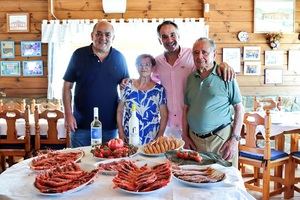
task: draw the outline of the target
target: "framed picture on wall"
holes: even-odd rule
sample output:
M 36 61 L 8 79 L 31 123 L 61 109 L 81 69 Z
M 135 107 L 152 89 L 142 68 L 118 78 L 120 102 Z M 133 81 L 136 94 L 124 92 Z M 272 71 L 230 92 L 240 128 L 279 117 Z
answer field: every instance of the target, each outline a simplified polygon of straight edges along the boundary
M 260 60 L 260 54 L 261 48 L 258 46 L 244 46 L 244 55 L 243 57 L 244 61 L 256 61 Z
M 240 60 L 241 51 L 240 48 L 223 48 L 223 62 L 226 62 L 229 66 L 233 67 L 234 71 L 236 72 L 240 72 L 241 65 Z
M 1 41 L 1 58 L 14 58 L 15 56 L 15 52 L 14 41 Z
M 288 53 L 288 71 L 293 72 L 299 74 L 300 74 L 299 57 L 300 59 L 300 50 L 289 50 Z
M 294 32 L 295 10 L 295 0 L 255 0 L 254 3 L 254 32 L 256 33 L 279 32 L 286 32 L 290 33 Z
M 261 62 L 244 62 L 244 75 L 260 75 L 261 67 Z
M 39 41 L 21 41 L 21 56 L 25 57 L 29 57 L 40 56 L 42 55 L 41 46 L 41 42 Z
M 2 61 L 0 62 L 1 76 L 20 76 L 21 74 L 20 65 L 20 61 Z
M 284 56 L 284 52 L 282 51 L 265 51 L 265 65 L 268 66 L 282 66 L 283 64 Z
M 265 84 L 279 84 L 283 83 L 283 70 L 281 69 L 272 69 L 269 68 L 265 69 Z
M 22 62 L 23 70 L 23 76 L 43 76 L 43 61 L 41 60 L 33 60 L 29 61 L 24 61 Z
M 29 13 L 7 13 L 7 32 L 29 32 Z

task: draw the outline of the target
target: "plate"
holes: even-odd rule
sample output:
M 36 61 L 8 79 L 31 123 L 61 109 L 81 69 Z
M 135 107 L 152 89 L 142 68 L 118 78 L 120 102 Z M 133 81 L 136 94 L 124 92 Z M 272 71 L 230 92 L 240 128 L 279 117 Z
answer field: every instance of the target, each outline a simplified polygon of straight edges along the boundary
M 84 183 L 81 185 L 77 187 L 67 191 L 60 193 L 44 193 L 38 190 L 34 185 L 33 183 L 33 186 L 34 188 L 38 194 L 46 196 L 52 196 L 65 195 L 73 193 L 78 191 L 82 189 L 89 184 L 95 179 L 96 175 L 95 176 L 85 183 Z
M 172 173 L 172 175 L 177 181 L 190 186 L 197 187 L 211 187 L 220 186 L 224 184 L 224 179 L 225 181 L 226 177 L 225 173 L 224 173 L 219 170 L 212 167 L 211 168 L 217 171 L 215 172 L 224 175 L 223 179 L 219 181 L 215 182 L 203 183 L 197 183 L 184 180 L 177 177 Z M 205 169 L 210 167 L 210 165 L 201 166 L 197 165 L 184 165 L 179 167 L 181 168 L 179 169 L 183 169 L 188 171 L 190 169 Z M 193 177 L 195 177 L 194 175 Z
M 164 156 L 166 152 L 155 154 L 149 154 L 144 152 L 144 146 L 142 147 L 141 148 L 139 153 L 144 156 L 153 157 L 159 157 Z M 181 143 L 179 147 L 173 150 L 179 150 L 179 149 L 183 148 L 183 147 L 185 143 L 183 140 L 179 140 L 180 144 Z
M 84 151 L 79 149 L 65 149 L 63 150 L 53 151 L 55 154 L 55 152 L 68 153 L 73 152 L 71 153 L 76 153 L 76 152 L 80 153 L 78 157 L 74 162 L 78 162 L 82 159 L 84 155 Z M 31 170 L 37 172 L 41 172 L 43 171 L 52 169 L 58 166 L 59 164 L 59 163 L 57 164 L 58 165 L 52 166 L 49 168 L 42 169 L 38 170 L 39 169 L 33 169 L 35 168 L 32 164 L 33 161 L 43 157 L 47 158 L 46 157 L 50 155 L 46 154 L 42 154 L 44 155 L 38 156 L 36 157 L 32 159 L 32 160 L 29 164 L 29 166 Z M 53 158 L 55 161 L 57 163 L 57 158 L 56 160 L 54 156 Z M 60 166 L 61 168 L 64 164 L 61 166 Z
M 113 180 L 114 186 L 118 188 L 118 189 L 127 193 L 136 194 L 148 194 L 160 191 L 162 189 L 168 186 L 171 181 L 172 176 L 171 173 L 171 166 L 169 162 L 150 162 L 145 160 L 141 160 L 134 163 L 138 168 L 133 167 L 128 169 L 124 171 L 119 171 Z M 160 187 L 158 188 L 153 190 L 147 191 L 137 191 L 127 190 L 121 185 L 127 182 L 132 182 L 130 177 L 129 178 L 123 175 L 127 174 L 131 174 L 135 180 L 136 176 L 142 176 L 145 178 L 142 168 L 144 168 L 145 165 L 152 169 L 152 173 L 157 174 L 157 173 L 161 173 L 166 174 L 166 170 L 168 170 L 168 176 L 161 176 L 157 175 L 157 179 L 152 182 L 145 185 L 148 189 L 153 188 Z M 136 189 L 140 186 L 136 185 L 134 186 Z M 153 167 L 157 166 L 154 172 Z M 134 182 L 135 185 L 138 182 Z M 147 169 L 148 173 L 150 172 Z M 122 178 L 125 177 L 124 179 Z
M 64 195 L 76 192 L 82 189 L 86 186 L 94 181 L 97 176 L 97 175 L 99 171 L 96 170 L 94 165 L 90 164 L 81 163 L 79 164 L 74 164 L 78 166 L 79 166 L 81 170 L 90 173 L 95 173 L 90 175 L 92 175 L 92 176 L 88 181 L 80 185 L 75 188 L 63 192 L 51 193 L 46 193 L 42 192 L 33 184 L 34 189 L 38 192 L 36 193 L 42 194 L 40 195 L 51 196 Z M 56 169 L 45 172 L 44 171 L 45 175 L 47 173 L 52 174 Z M 40 176 L 44 176 L 42 173 L 41 175 L 37 175 Z M 54 186 L 53 188 L 55 188 Z
M 131 160 L 133 159 L 126 157 L 128 158 L 121 158 L 106 160 L 98 162 L 94 164 L 94 165 L 97 169 L 99 165 L 102 164 L 106 164 L 114 162 L 117 162 L 123 160 L 127 161 L 129 160 L 135 163 L 141 162 L 143 160 L 141 159 L 135 159 Z M 117 174 L 117 171 L 109 170 L 101 170 L 101 173 L 105 175 L 109 175 L 113 176 Z
M 243 42 L 247 42 L 249 38 L 249 36 L 247 32 L 242 31 L 238 33 L 238 37 L 239 41 Z

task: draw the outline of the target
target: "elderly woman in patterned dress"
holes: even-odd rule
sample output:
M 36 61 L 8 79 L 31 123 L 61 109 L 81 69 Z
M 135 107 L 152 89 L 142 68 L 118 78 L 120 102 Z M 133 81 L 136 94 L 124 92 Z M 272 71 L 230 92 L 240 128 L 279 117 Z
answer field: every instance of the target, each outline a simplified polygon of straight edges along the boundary
M 117 111 L 117 119 L 119 135 L 120 138 L 128 142 L 129 133 L 128 132 L 128 122 L 131 116 L 131 109 L 133 104 L 136 104 L 136 109 L 137 117 L 139 120 L 139 128 L 140 144 L 144 144 L 148 143 L 158 137 L 163 135 L 166 127 L 167 121 L 167 105 L 165 90 L 162 85 L 161 85 L 151 80 L 151 74 L 156 63 L 154 57 L 148 54 L 142 54 L 137 57 L 136 61 L 136 65 L 138 72 L 140 76 L 138 79 L 134 79 L 130 80 L 126 87 L 125 87 L 120 100 Z

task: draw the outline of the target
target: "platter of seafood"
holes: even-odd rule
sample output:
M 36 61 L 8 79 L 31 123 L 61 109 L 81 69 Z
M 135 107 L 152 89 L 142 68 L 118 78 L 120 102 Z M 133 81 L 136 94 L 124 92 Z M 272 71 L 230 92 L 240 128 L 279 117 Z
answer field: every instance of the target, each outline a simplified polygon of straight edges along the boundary
M 62 167 L 67 164 L 71 162 L 79 162 L 84 155 L 84 151 L 77 149 L 65 149 L 67 150 L 53 151 L 48 151 L 47 153 L 43 154 L 40 155 L 33 159 L 29 164 L 30 169 L 34 171 L 40 171 L 47 170 L 58 167 Z
M 99 169 L 94 169 L 90 171 L 86 171 L 81 168 L 79 164 L 72 162 L 62 167 L 57 167 L 53 169 L 37 174 L 34 182 L 34 186 L 37 190 L 37 192 L 43 195 L 59 195 L 72 193 L 82 189 L 87 185 L 93 182 L 97 174 Z
M 225 173 L 221 172 L 221 171 L 210 166 L 190 165 L 184 165 L 177 167 L 173 167 L 172 171 L 173 177 L 180 182 L 185 184 L 187 185 L 199 187 L 209 187 L 218 185 L 223 184 L 224 179 L 226 178 Z
M 91 153 L 92 153 L 95 159 L 99 160 L 103 160 L 121 158 L 132 157 L 136 155 L 138 152 L 138 147 L 125 143 L 120 139 L 113 139 L 108 142 L 109 143 L 97 145 L 92 147 Z
M 147 156 L 151 156 L 155 157 L 158 156 L 163 156 L 165 152 L 166 152 L 170 150 L 180 149 L 183 148 L 184 144 L 185 144 L 183 140 L 172 137 L 168 137 L 164 136 L 163 137 L 159 137 L 155 140 L 147 144 L 142 147 L 140 153 L 143 155 Z
M 118 188 L 123 191 L 127 193 L 140 194 L 146 194 L 150 193 L 155 192 L 164 188 L 170 183 L 171 177 L 171 166 L 169 162 L 161 163 L 155 163 L 139 162 L 137 163 L 127 163 L 121 166 L 113 180 L 114 188 Z
M 109 175 L 113 175 L 113 176 L 117 174 L 119 169 L 122 169 L 122 166 L 125 165 L 131 166 L 135 163 L 141 161 L 139 160 L 131 160 L 122 158 L 122 159 L 107 160 L 101 161 L 97 163 L 96 162 L 96 167 L 100 170 L 102 174 Z

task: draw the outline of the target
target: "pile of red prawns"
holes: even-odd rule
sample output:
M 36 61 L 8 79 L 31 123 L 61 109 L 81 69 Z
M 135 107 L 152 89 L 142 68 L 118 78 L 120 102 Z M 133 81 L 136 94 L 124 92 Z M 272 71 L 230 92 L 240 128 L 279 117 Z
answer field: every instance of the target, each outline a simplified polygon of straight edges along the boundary
M 81 185 L 89 181 L 94 178 L 98 171 L 98 169 L 93 170 L 90 172 L 86 172 L 82 170 L 78 164 L 71 162 L 73 163 L 69 163 L 63 167 L 62 168 L 58 167 L 54 169 L 38 174 L 35 180 L 34 184 L 35 186 L 40 192 L 45 193 L 62 193 L 80 186 Z
M 60 167 L 72 162 L 76 161 L 83 153 L 82 151 L 66 152 L 55 151 L 51 151 L 46 154 L 43 154 L 32 160 L 30 167 L 31 169 L 39 171 L 40 170 L 48 170 L 56 167 Z
M 120 169 L 118 169 L 118 174 L 114 177 L 113 182 L 115 185 L 114 189 L 118 187 L 129 191 L 138 192 L 143 192 L 152 191 L 160 188 L 166 186 L 170 182 L 171 174 L 171 166 L 169 162 L 157 165 L 153 167 L 150 167 L 146 165 L 139 167 L 132 162 L 127 162 L 122 165 Z

